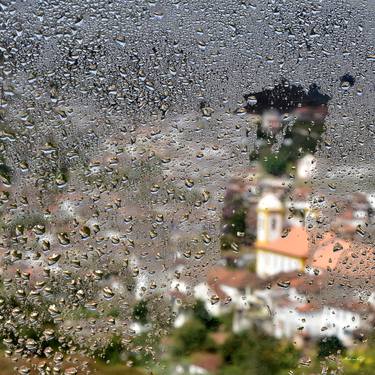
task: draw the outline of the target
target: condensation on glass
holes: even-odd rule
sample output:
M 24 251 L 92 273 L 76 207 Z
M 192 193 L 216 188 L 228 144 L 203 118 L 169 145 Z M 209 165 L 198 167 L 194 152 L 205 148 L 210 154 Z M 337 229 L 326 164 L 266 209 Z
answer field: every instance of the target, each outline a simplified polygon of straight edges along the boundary
M 281 1 L 226 0 L 210 3 L 195 1 L 31 1 L 1 0 L 0 41 L 0 264 L 0 374 L 222 374 L 373 374 L 375 300 L 373 243 L 375 195 L 373 159 L 374 125 L 374 3 L 365 0 Z

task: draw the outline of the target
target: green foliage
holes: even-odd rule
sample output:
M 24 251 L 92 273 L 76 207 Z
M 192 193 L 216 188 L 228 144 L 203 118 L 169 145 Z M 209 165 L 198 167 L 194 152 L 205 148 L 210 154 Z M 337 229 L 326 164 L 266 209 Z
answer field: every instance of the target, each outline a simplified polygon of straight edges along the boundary
M 239 239 L 231 234 L 223 234 L 220 238 L 220 242 L 221 250 L 226 251 L 233 251 L 232 245 L 233 246 L 238 247 L 239 245 Z
M 148 314 L 147 301 L 141 300 L 141 301 L 137 303 L 134 307 L 132 316 L 134 320 L 142 324 L 146 324 L 147 322 Z
M 203 323 L 208 330 L 213 330 L 217 329 L 220 323 L 219 319 L 210 315 L 206 309 L 204 303 L 200 300 L 198 300 L 194 306 L 193 309 L 193 314 L 194 318 Z
M 121 362 L 121 354 L 123 350 L 123 346 L 121 342 L 121 338 L 117 336 L 113 336 L 110 341 L 108 345 L 104 348 L 103 352 L 99 355 L 99 358 L 104 361 L 109 363 L 114 364 Z
M 65 319 L 70 319 L 77 320 L 81 319 L 98 318 L 100 317 L 100 315 L 97 311 L 91 310 L 83 306 L 82 306 L 77 307 L 77 308 L 69 310 L 66 314 Z
M 220 323 L 224 329 L 224 330 L 228 332 L 232 331 L 233 323 L 233 318 L 234 314 L 233 311 L 230 312 L 220 316 Z
M 11 180 L 11 176 L 12 172 L 11 168 L 4 163 L 0 161 L 0 175 L 4 177 L 5 179 L 9 181 Z
M 246 199 L 245 199 L 236 195 L 235 196 L 226 198 L 225 207 L 226 205 L 226 213 L 224 213 L 223 218 L 224 232 L 221 238 L 221 244 L 223 251 L 231 248 L 232 243 L 238 244 L 252 244 L 255 238 L 253 234 L 247 232 L 246 218 L 248 213 L 248 207 Z M 238 233 L 244 233 L 243 237 L 238 236 Z
M 286 172 L 288 165 L 288 160 L 280 154 L 270 154 L 262 159 L 262 165 L 266 172 L 269 174 L 276 176 L 280 176 L 286 173 Z
M 224 368 L 220 371 L 220 375 L 243 375 L 245 374 L 243 368 L 239 366 L 233 365 L 231 365 Z
M 128 359 L 132 361 L 135 366 L 140 367 L 145 367 L 154 366 L 156 359 L 160 354 L 160 335 L 152 331 L 151 331 L 137 335 L 132 339 L 131 348 L 137 348 L 137 350 L 133 352 L 129 353 Z M 149 348 L 153 348 L 150 352 Z
M 200 321 L 196 319 L 192 319 L 183 326 L 176 330 L 174 335 L 175 341 L 174 352 L 173 354 L 178 357 L 188 355 L 195 351 L 206 349 L 210 345 L 208 337 L 208 331 L 204 324 Z
M 328 336 L 330 337 L 325 337 L 321 338 L 318 344 L 318 356 L 321 358 L 326 357 L 333 354 L 334 355 L 338 354 L 343 352 L 345 348 L 339 339 L 335 336 Z
M 105 312 L 105 314 L 106 316 L 115 318 L 119 317 L 121 313 L 120 309 L 116 306 L 112 306 L 109 310 Z
M 374 362 L 375 354 L 375 347 L 367 347 L 365 348 L 360 348 L 350 355 L 346 356 L 343 361 L 344 365 L 344 371 L 345 375 L 355 375 L 359 374 L 364 375 L 371 375 L 375 374 L 375 360 Z
M 18 215 L 11 221 L 7 228 L 10 234 L 14 235 L 15 234 L 15 230 L 18 225 L 21 225 L 28 229 L 31 229 L 34 225 L 41 224 L 45 225 L 46 221 L 42 213 L 36 212 L 33 213 Z
M 255 274 L 256 272 L 256 261 L 254 260 L 250 262 L 248 266 L 248 271 Z
M 229 229 L 228 227 L 229 233 L 235 234 L 238 232 L 245 232 L 246 226 L 245 220 L 246 218 L 246 210 L 244 206 L 243 207 L 244 202 L 238 203 L 239 207 L 235 209 L 232 215 L 228 224 L 229 224 Z
M 1 315 L 8 317 L 15 308 L 19 308 L 25 315 L 27 318 L 32 313 L 38 313 L 38 320 L 32 322 L 27 319 L 14 320 L 12 325 L 7 324 L 5 320 L 0 324 L 0 342 L 2 343 L 4 338 L 11 339 L 14 343 L 18 342 L 21 336 L 23 340 L 34 339 L 40 344 L 40 348 L 43 349 L 48 346 L 56 349 L 60 347 L 60 344 L 57 337 L 47 340 L 43 336 L 43 331 L 47 328 L 57 331 L 57 328 L 47 309 L 48 305 L 44 300 L 41 304 L 31 299 L 27 300 L 26 301 L 18 298 L 15 294 L 15 290 L 9 287 L 5 288 L 3 283 L 0 279 L 0 297 L 3 301 L 0 311 Z
M 94 373 L 102 375 L 144 375 L 144 372 L 136 368 L 130 368 L 124 364 L 120 364 L 108 366 L 99 362 L 95 364 L 94 369 Z
M 222 348 L 222 354 L 225 364 L 220 373 L 222 375 L 234 375 L 241 374 L 257 375 L 280 374 L 287 370 L 294 369 L 297 365 L 299 356 L 298 352 L 291 343 L 286 343 L 277 339 L 256 331 L 252 331 L 234 335 L 226 341 Z
M 286 173 L 289 167 L 297 162 L 297 160 L 306 154 L 315 152 L 319 141 L 324 130 L 324 124 L 301 121 L 298 121 L 284 128 L 284 142 L 278 147 L 278 151 L 274 152 L 272 148 L 278 140 L 275 136 L 265 133 L 259 125 L 257 135 L 258 140 L 262 142 L 259 148 L 253 151 L 250 155 L 250 161 L 255 161 L 259 159 L 266 173 L 276 176 L 280 176 Z

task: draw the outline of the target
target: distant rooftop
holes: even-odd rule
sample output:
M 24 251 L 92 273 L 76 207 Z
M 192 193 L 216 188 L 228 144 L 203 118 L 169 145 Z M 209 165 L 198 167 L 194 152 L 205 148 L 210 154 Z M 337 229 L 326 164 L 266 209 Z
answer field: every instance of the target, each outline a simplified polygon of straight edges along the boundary
M 309 244 L 306 230 L 301 227 L 292 227 L 288 235 L 284 238 L 279 238 L 270 242 L 262 244 L 259 244 L 259 248 L 277 253 L 294 257 L 303 258 L 308 258 L 309 252 Z

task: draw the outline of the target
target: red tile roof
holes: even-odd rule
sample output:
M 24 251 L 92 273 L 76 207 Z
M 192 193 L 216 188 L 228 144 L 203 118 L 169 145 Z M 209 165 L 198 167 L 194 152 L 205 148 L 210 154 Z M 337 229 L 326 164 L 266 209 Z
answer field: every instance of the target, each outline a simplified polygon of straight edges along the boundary
M 257 281 L 258 279 L 255 274 L 249 272 L 249 271 L 241 269 L 232 269 L 224 267 L 215 267 L 210 270 L 207 277 L 207 281 L 209 285 L 224 285 L 235 288 L 243 288 L 252 283 Z
M 267 250 L 276 253 L 294 257 L 303 258 L 307 259 L 309 254 L 309 244 L 308 237 L 307 233 L 305 229 L 301 227 L 292 227 L 289 233 L 286 237 L 277 239 L 273 241 L 266 243 L 258 244 L 258 248 L 262 250 Z
M 296 307 L 296 310 L 299 312 L 304 313 L 313 312 L 321 310 L 322 306 L 312 303 L 306 303 L 306 304 L 299 306 Z
M 316 248 L 309 263 L 314 268 L 318 268 L 322 270 L 331 270 L 336 268 L 338 264 L 340 259 L 348 250 L 352 248 L 352 242 L 350 241 L 338 238 L 334 233 L 328 233 L 316 244 Z
M 207 276 L 207 283 L 208 285 L 222 301 L 228 297 L 226 293 L 222 290 L 221 286 L 228 286 L 233 288 L 240 289 L 244 288 L 247 286 L 254 286 L 259 284 L 259 280 L 256 274 L 250 272 L 246 270 L 240 269 L 232 269 L 224 267 L 213 267 L 209 272 Z

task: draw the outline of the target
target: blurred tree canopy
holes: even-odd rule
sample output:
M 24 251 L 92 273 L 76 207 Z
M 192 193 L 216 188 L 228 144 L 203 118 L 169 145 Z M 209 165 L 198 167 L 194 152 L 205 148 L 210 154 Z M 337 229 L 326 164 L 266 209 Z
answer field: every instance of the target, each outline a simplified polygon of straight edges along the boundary
M 133 315 L 132 315 L 134 320 L 142 324 L 146 324 L 147 323 L 148 315 L 147 301 L 141 300 L 134 306 L 133 311 Z
M 218 318 L 211 316 L 205 307 L 204 303 L 200 300 L 198 300 L 193 307 L 193 314 L 195 318 L 196 319 L 201 322 L 210 330 L 214 330 L 219 327 L 220 321 Z
M 343 352 L 345 348 L 344 346 L 339 339 L 335 336 L 331 336 L 327 337 L 323 337 L 319 340 L 318 345 L 318 354 L 319 358 L 326 357 L 333 354 L 334 355 L 339 354 Z
M 235 375 L 239 374 L 258 375 L 281 374 L 286 370 L 291 370 L 297 366 L 299 357 L 299 353 L 291 343 L 282 341 L 255 330 L 239 334 L 235 334 L 226 341 L 221 350 L 224 361 L 224 365 L 220 372 L 220 375 Z

